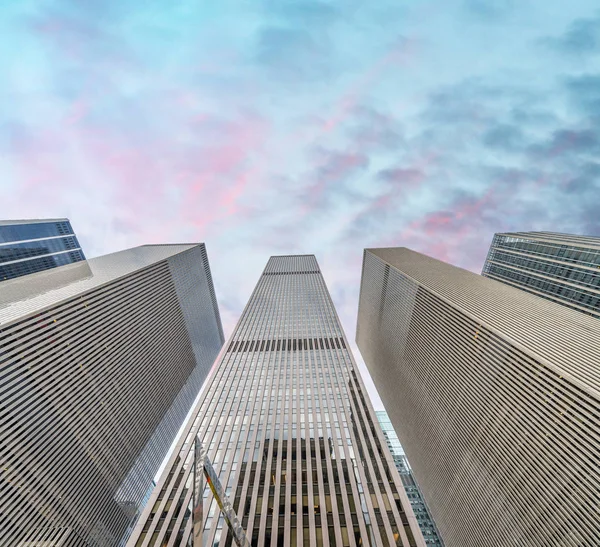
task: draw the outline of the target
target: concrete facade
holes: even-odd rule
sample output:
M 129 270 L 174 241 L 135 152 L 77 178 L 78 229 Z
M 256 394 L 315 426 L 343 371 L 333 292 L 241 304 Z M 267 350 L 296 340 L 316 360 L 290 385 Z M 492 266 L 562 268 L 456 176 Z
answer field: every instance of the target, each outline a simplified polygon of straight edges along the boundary
M 0 496 L 3 517 L 0 523 L 0 546 L 48 545 L 106 547 L 119 545 L 139 513 L 152 482 L 224 341 L 204 244 L 144 246 L 3 282 L 0 286 L 0 352 L 3 425 L 0 446 L 1 469 Z
M 597 319 L 404 248 L 366 249 L 364 256 L 356 340 L 446 546 L 450 547 L 600 545 L 598 440 L 600 436 L 600 324 Z
M 271 257 L 232 335 L 218 359 L 215 369 L 130 539 L 127 547 L 192 546 L 192 521 L 194 440 L 199 434 L 252 546 L 348 546 L 426 546 L 355 364 L 316 259 L 313 255 Z M 203 545 L 232 546 L 232 539 L 209 488 L 204 489 Z

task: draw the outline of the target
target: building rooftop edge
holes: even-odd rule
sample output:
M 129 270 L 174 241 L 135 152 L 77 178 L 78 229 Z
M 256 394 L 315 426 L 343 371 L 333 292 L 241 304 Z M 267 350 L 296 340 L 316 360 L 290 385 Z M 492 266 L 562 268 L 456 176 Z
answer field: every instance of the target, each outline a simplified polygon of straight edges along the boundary
M 600 377 L 595 356 L 600 354 L 600 321 L 595 318 L 497 281 L 404 247 L 365 249 L 418 284 L 446 300 L 453 306 L 485 325 L 530 355 L 552 365 L 576 380 L 579 385 L 600 393 Z M 578 356 L 575 363 L 572 356 Z
M 314 254 L 289 254 L 287 255 L 272 255 L 268 258 L 280 258 L 299 257 L 314 257 L 316 260 L 316 255 Z
M 543 232 L 531 231 L 529 232 L 498 232 L 493 235 L 495 236 L 516 237 L 526 239 L 549 242 L 553 242 L 568 246 L 600 249 L 600 236 L 584 235 L 579 235 L 556 232 Z M 494 247 L 492 242 L 491 248 Z
M 0 225 L 9 225 L 32 224 L 42 223 L 57 222 L 70 222 L 69 218 L 50 218 L 48 219 L 0 219 Z
M 9 323 L 45 309 L 65 299 L 71 298 L 82 293 L 176 255 L 202 246 L 197 244 L 166 244 L 164 245 L 141 245 L 92 258 L 72 264 L 57 267 L 4 281 L 0 285 L 0 325 L 4 326 Z

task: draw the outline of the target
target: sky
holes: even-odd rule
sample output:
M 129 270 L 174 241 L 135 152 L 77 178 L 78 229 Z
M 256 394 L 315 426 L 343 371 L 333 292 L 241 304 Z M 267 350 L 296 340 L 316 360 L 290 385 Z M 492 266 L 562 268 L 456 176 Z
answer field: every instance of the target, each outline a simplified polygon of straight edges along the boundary
M 600 236 L 600 8 L 596 0 L 379 0 L 375 2 L 320 0 L 169 0 L 3 0 L 0 11 L 0 218 L 70 218 L 88 258 L 146 243 L 206 242 L 226 335 L 230 334 L 269 256 L 274 254 L 315 253 L 348 337 L 354 341 L 363 248 L 404 246 L 479 273 L 494 232 L 544 230 Z M 358 353 L 354 352 L 376 407 L 382 407 Z

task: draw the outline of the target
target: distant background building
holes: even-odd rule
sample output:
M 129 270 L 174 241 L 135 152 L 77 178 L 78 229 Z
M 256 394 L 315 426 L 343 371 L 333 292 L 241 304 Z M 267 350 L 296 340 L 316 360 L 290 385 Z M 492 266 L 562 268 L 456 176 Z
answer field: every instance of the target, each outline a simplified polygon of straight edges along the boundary
M 44 545 L 112 547 L 120 544 L 153 486 L 153 480 L 218 353 L 224 339 L 204 244 L 143 246 L 0 283 L 0 377 L 2 429 L 0 435 L 0 505 L 3 509 L 0 524 L 0 545 Z
M 396 468 L 399 473 L 416 518 L 418 522 L 426 544 L 436 546 L 443 547 L 443 543 L 414 477 L 397 435 L 386 411 L 376 411 L 376 415 L 393 458 Z
M 68 219 L 48 219 L 44 220 L 0 220 L 0 282 L 9 279 L 81 261 L 85 259 L 82 249 Z
M 546 232 L 495 233 L 483 270 L 482 275 L 499 281 L 596 317 L 600 319 L 600 237 L 588 237 Z
M 422 536 L 358 372 L 316 259 L 313 255 L 271 257 L 217 365 L 130 539 L 129 547 L 191 546 L 194 473 L 194 441 L 198 434 L 253 546 L 297 546 L 360 547 L 425 546 Z M 204 496 L 203 545 L 230 547 L 233 539 L 208 488 L 200 496 Z
M 587 315 L 404 248 L 365 250 L 358 314 L 357 343 L 408 458 L 414 474 L 446 547 L 519 546 L 530 547 L 600 545 L 600 520 L 597 513 L 600 478 L 598 455 L 600 392 L 600 321 Z

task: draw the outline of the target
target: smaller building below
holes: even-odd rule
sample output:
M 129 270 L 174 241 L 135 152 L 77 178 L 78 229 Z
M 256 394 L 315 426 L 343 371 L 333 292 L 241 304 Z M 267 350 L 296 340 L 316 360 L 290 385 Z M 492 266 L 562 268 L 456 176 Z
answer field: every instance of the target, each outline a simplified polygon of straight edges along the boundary
M 430 545 L 443 547 L 444 544 L 432 518 L 431 517 L 421 493 L 412 473 L 410 466 L 402 448 L 401 444 L 389 418 L 386 411 L 376 411 L 377 418 L 386 439 L 387 444 L 393 457 L 395 465 L 399 473 L 413 510 L 426 543 Z

